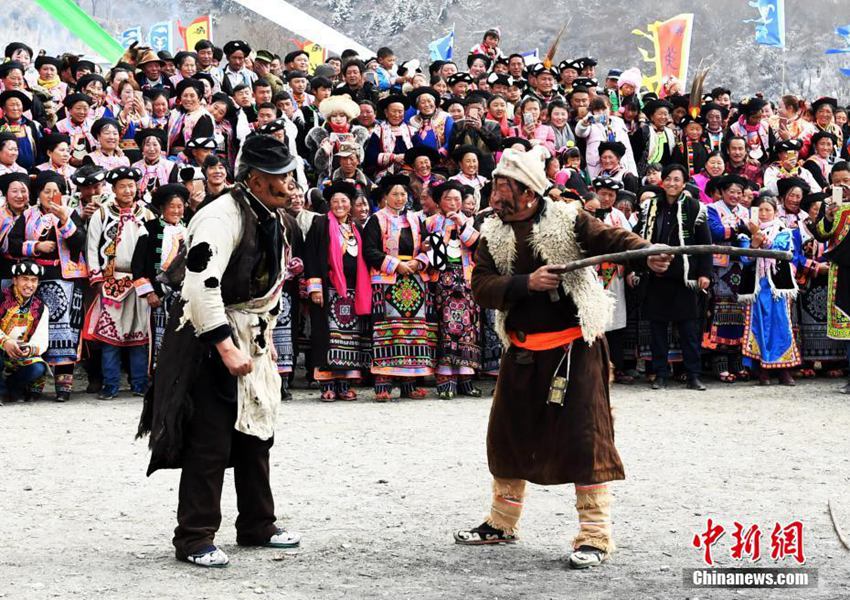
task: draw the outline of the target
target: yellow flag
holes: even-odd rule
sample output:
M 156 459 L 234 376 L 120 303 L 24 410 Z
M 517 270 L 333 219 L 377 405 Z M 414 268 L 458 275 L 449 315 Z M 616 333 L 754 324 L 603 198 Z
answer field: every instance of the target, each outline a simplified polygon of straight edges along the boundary
M 194 49 L 196 43 L 202 40 L 212 40 L 211 29 L 211 20 L 209 15 L 196 19 L 186 27 L 185 36 L 186 48 L 192 50 Z
M 312 42 L 308 42 L 303 46 L 303 50 L 308 54 L 309 60 L 309 65 L 310 73 L 315 72 L 316 67 L 324 63 L 325 59 L 325 49 L 321 46 Z

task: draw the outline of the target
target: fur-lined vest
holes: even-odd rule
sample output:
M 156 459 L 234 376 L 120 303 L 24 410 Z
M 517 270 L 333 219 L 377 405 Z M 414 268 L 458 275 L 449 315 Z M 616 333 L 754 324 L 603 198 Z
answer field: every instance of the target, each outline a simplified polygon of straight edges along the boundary
M 544 205 L 538 222 L 533 226 L 530 243 L 536 254 L 548 264 L 565 264 L 585 257 L 576 239 L 575 228 L 579 205 L 575 203 L 553 202 L 543 199 Z M 562 280 L 562 289 L 576 305 L 583 338 L 589 344 L 604 334 L 614 308 L 615 298 L 603 289 L 593 268 L 584 268 L 564 274 Z M 516 242 L 512 227 L 498 219 L 485 219 L 481 227 L 481 236 L 487 240 L 488 249 L 501 275 L 513 275 L 514 263 L 516 256 Z M 510 345 L 505 327 L 508 311 L 497 311 L 496 330 L 505 347 Z

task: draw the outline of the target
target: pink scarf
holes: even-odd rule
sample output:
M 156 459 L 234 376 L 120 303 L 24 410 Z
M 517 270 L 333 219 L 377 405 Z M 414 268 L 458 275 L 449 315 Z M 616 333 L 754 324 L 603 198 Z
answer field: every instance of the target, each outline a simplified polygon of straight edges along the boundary
M 347 296 L 347 288 L 342 261 L 343 250 L 340 243 L 341 232 L 339 223 L 335 216 L 329 213 L 328 218 L 329 227 L 330 249 L 329 257 L 330 269 L 329 276 L 339 296 Z M 352 223 L 351 228 L 358 245 L 357 268 L 355 294 L 355 312 L 359 315 L 371 315 L 371 286 L 367 268 L 363 256 L 363 247 L 360 235 L 356 226 Z

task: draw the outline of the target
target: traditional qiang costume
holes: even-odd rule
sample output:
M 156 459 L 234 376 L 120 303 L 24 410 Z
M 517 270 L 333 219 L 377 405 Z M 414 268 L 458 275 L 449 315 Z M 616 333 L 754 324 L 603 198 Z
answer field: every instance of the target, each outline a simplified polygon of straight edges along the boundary
M 364 153 L 364 147 L 368 141 L 370 135 L 364 127 L 352 123 L 360 114 L 360 106 L 347 96 L 334 96 L 324 99 L 319 106 L 319 110 L 326 120 L 323 125 L 314 127 L 306 134 L 305 143 L 309 151 L 313 153 L 312 164 L 318 173 L 331 173 L 337 165 L 333 158 L 343 145 L 347 147 L 356 145 L 359 162 L 363 163 Z M 335 114 L 344 114 L 348 120 L 342 125 L 331 124 L 330 117 Z M 330 155 L 320 146 L 325 139 L 330 139 L 332 147 Z
M 370 217 L 363 231 L 364 257 L 370 269 L 372 286 L 372 373 L 375 377 L 375 391 L 377 399 L 388 400 L 394 380 L 400 381 L 402 397 L 424 398 L 425 391 L 415 386 L 416 379 L 432 375 L 434 371 L 434 349 L 437 337 L 437 325 L 433 311 L 433 300 L 428 293 L 428 286 L 422 271 L 401 275 L 396 270 L 400 262 L 415 259 L 424 267 L 428 266 L 428 258 L 421 245 L 426 235 L 420 220 L 413 212 L 404 210 L 397 213 L 387 206 Z M 401 176 L 384 177 L 382 188 L 390 189 L 390 183 L 396 184 L 407 179 Z
M 37 292 L 49 312 L 49 344 L 44 353 L 44 361 L 53 368 L 57 401 L 67 401 L 72 390 L 74 367 L 80 357 L 80 334 L 83 323 L 83 292 L 89 272 L 85 260 L 86 234 L 84 222 L 76 211 L 71 210 L 69 219 L 63 226 L 56 216 L 43 210 L 40 203 L 27 209 L 17 221 L 9 234 L 9 251 L 14 256 L 33 261 L 42 268 L 43 274 Z M 61 192 L 68 192 L 67 182 L 60 175 L 51 171 L 44 171 L 39 173 L 33 186 L 33 196 L 37 198 L 47 183 L 55 183 Z M 36 250 L 36 243 L 45 241 L 56 243 L 54 252 L 42 253 Z
M 489 180 L 478 172 L 471 177 L 460 171 L 458 173 L 450 177 L 449 180 L 458 182 L 462 186 L 467 186 L 473 189 L 476 205 L 481 206 L 481 191 Z M 459 166 L 465 155 L 472 153 L 477 157 L 479 164 L 479 169 L 483 159 L 483 153 L 479 148 L 473 145 L 467 144 L 455 147 L 453 155 L 455 161 Z M 462 188 L 455 188 L 460 190 Z
M 296 219 L 283 211 L 277 211 L 282 226 L 284 262 L 288 266 L 285 282 L 281 292 L 280 302 L 272 335 L 272 339 L 277 355 L 276 363 L 278 372 L 281 377 L 281 399 L 291 399 L 291 394 L 288 390 L 289 379 L 293 373 L 296 353 L 294 341 L 294 334 L 298 329 L 300 309 L 300 284 L 304 270 L 303 258 L 304 254 L 304 237 Z
M 842 128 L 835 123 L 833 119 L 825 128 L 821 127 L 816 121 L 812 124 L 814 131 L 813 136 L 820 132 L 824 132 L 832 134 L 835 139 L 834 154 L 836 159 L 841 156 L 844 145 L 844 132 Z M 838 108 L 838 100 L 828 97 L 822 97 L 812 102 L 811 108 L 812 114 L 815 116 L 821 107 L 827 105 L 831 107 L 833 115 Z M 814 143 L 810 145 L 814 154 Z
M 703 335 L 702 347 L 715 352 L 714 363 L 716 374 L 727 372 L 735 377 L 726 376 L 725 381 L 733 382 L 739 375 L 746 377 L 741 360 L 740 349 L 744 332 L 744 308 L 738 300 L 739 287 L 742 279 L 743 267 L 740 260 L 729 255 L 718 254 L 713 256 L 712 281 L 706 330 Z M 713 244 L 724 246 L 740 246 L 739 238 L 749 236 L 748 222 L 749 216 L 747 209 L 741 205 L 729 206 L 721 199 L 707 206 L 707 220 Z M 733 185 L 746 186 L 746 180 L 738 176 L 731 175 L 721 178 L 719 189 L 724 190 Z
M 434 302 L 438 327 L 436 351 L 436 376 L 438 397 L 442 399 L 452 399 L 456 393 L 467 396 L 480 397 L 482 392 L 473 386 L 471 378 L 481 367 L 481 350 L 479 344 L 479 308 L 472 295 L 471 281 L 474 264 L 474 253 L 479 235 L 472 218 L 468 218 L 459 212 L 464 221 L 460 226 L 440 213 L 427 217 L 425 224 L 431 249 L 428 253 L 434 280 Z M 462 185 L 449 181 L 434 189 L 435 201 L 449 190 L 456 190 L 462 194 Z
M 821 191 L 821 186 L 816 181 L 813 175 L 809 170 L 802 168 L 802 163 L 798 160 L 796 166 L 791 170 L 786 170 L 778 161 L 768 166 L 765 170 L 763 183 L 766 188 L 782 197 L 785 195 L 780 192 L 779 184 L 784 180 L 791 179 L 801 180 L 808 189 L 804 189 L 804 194 L 810 191 Z M 777 144 L 774 149 L 774 156 L 778 157 L 779 152 L 799 152 L 801 145 L 800 140 L 786 140 Z
M 394 126 L 387 121 L 382 121 L 377 126 L 366 144 L 364 164 L 374 170 L 374 178 L 377 182 L 384 174 L 396 174 L 401 172 L 402 168 L 394 159 L 394 155 L 403 155 L 414 146 L 414 132 L 410 125 L 404 123 Z M 391 103 L 400 103 L 407 107 L 409 101 L 401 95 L 391 95 L 379 101 L 379 110 L 383 114 Z
M 105 155 L 100 147 L 89 153 L 84 160 L 101 167 L 106 170 L 110 171 L 126 167 L 130 167 L 130 162 L 129 158 L 116 150 L 113 155 Z M 95 121 L 92 126 L 91 132 L 94 137 L 98 138 L 102 129 L 107 126 L 113 126 L 120 132 L 122 127 L 116 120 L 108 118 L 102 118 Z
M 72 176 L 76 170 L 70 163 L 60 166 L 53 163 L 52 159 L 48 159 L 47 161 L 36 166 L 35 172 L 46 171 L 51 171 L 60 175 L 65 182 L 65 186 L 70 194 L 76 188 L 73 183 Z M 66 135 L 59 133 L 50 133 L 43 136 L 42 143 L 45 153 L 53 151 L 56 147 L 63 143 L 70 143 L 70 139 Z
M 637 166 L 637 174 L 642 177 L 646 175 L 647 165 L 657 163 L 664 165 L 669 163 L 676 146 L 676 136 L 670 128 L 665 126 L 659 132 L 652 123 L 642 123 L 634 136 L 635 144 L 633 148 Z M 666 108 L 672 112 L 672 104 L 664 100 L 653 100 L 644 104 L 643 113 L 650 119 L 660 108 Z
M 13 285 L 0 290 L 0 349 L 8 338 L 15 339 L 20 345 L 27 344 L 29 349 L 24 358 L 13 358 L 1 350 L 2 363 L 2 374 L 0 374 L 0 406 L 4 399 L 15 400 L 26 398 L 29 394 L 32 385 L 42 380 L 47 370 L 47 366 L 42 356 L 48 345 L 49 311 L 43 300 L 36 293 L 26 300 L 16 292 Z M 31 275 L 41 278 L 42 268 L 28 260 L 12 266 L 12 276 Z
M 815 236 L 815 225 L 807 219 L 800 221 L 798 228 L 791 230 L 794 244 L 796 277 L 799 288 L 798 298 L 796 303 L 802 360 L 812 364 L 820 363 L 823 368 L 835 372 L 845 364 L 847 359 L 845 344 L 828 336 L 827 319 L 829 310 L 828 297 L 830 288 L 828 275 L 817 275 L 817 267 L 827 262 L 827 244 L 818 240 Z M 827 200 L 829 194 L 824 192 L 807 195 L 801 203 L 801 211 L 807 212 L 812 203 Z
M 103 351 L 104 398 L 112 398 L 117 394 L 120 382 L 120 348 L 128 348 L 130 356 L 131 385 L 133 393 L 144 394 L 148 381 L 147 377 L 149 332 L 149 306 L 140 293 L 146 293 L 145 281 L 134 279 L 132 272 L 132 259 L 138 241 L 145 231 L 145 223 L 155 216 L 138 201 L 127 208 L 121 208 L 114 198 L 101 206 L 90 218 L 88 227 L 87 254 L 91 283 L 101 283 L 100 294 L 94 301 L 87 314 L 84 329 L 84 338 L 101 342 Z M 140 180 L 142 174 L 132 167 L 122 167 L 109 172 L 106 180 L 113 185 L 122 179 Z
M 424 190 L 435 183 L 439 183 L 447 180 L 444 176 L 433 172 L 433 168 L 439 164 L 441 158 L 438 152 L 434 149 L 427 146 L 415 146 L 405 152 L 405 164 L 411 169 L 409 173 L 409 185 L 413 198 L 413 205 L 415 210 L 421 209 L 421 198 Z M 427 177 L 420 177 L 413 169 L 414 162 L 421 156 L 425 156 L 429 159 L 432 170 Z
M 628 316 L 626 295 L 625 268 L 623 264 L 609 263 L 604 263 L 596 268 L 598 277 L 604 288 L 614 297 L 615 301 L 611 320 L 606 329 L 606 338 L 611 356 L 611 360 L 615 367 L 615 381 L 629 381 L 624 372 L 625 368 L 624 343 Z M 623 212 L 613 206 L 607 209 L 597 209 L 596 218 L 601 219 L 607 226 L 631 231 L 632 227 Z M 625 186 L 621 182 L 608 177 L 600 177 L 593 181 L 593 187 L 597 190 L 604 188 L 617 192 L 623 190 Z
M 431 95 L 434 100 L 435 106 L 434 112 L 429 115 L 423 115 L 420 111 L 413 114 L 408 121 L 414 132 L 414 146 L 427 146 L 444 154 L 448 153 L 448 144 L 451 138 L 454 126 L 454 120 L 439 107 L 441 100 L 439 93 L 431 87 L 421 87 L 413 91 L 410 95 L 411 105 L 415 107 L 420 96 L 424 94 Z
M 332 212 L 314 218 L 305 243 L 305 261 L 308 295 L 317 292 L 322 293 L 322 305 L 310 303 L 312 361 L 315 367 L 314 376 L 322 388 L 322 400 L 354 400 L 358 396 L 350 387 L 350 382 L 360 380 L 363 371 L 369 367 L 369 316 L 373 313 L 369 273 L 364 257 L 364 240 L 359 227 L 349 215 L 345 223 L 340 223 Z M 357 196 L 357 189 L 348 182 L 338 181 L 326 187 L 323 194 L 328 203 L 335 193 L 343 193 L 353 201 Z
M 29 171 L 42 162 L 43 158 L 39 152 L 42 130 L 39 123 L 24 116 L 15 121 L 11 121 L 7 115 L 0 119 L 0 133 L 7 132 L 13 134 L 18 146 L 19 153 L 16 163 L 25 170 Z M 0 108 L 4 105 L 7 99 L 11 97 L 17 98 L 22 102 L 24 113 L 32 108 L 32 101 L 28 95 L 19 90 L 6 90 L 0 94 Z
M 705 124 L 701 117 L 695 118 L 687 115 L 678 122 L 679 127 L 682 132 L 682 138 L 678 143 L 676 148 L 672 156 L 672 161 L 684 165 L 688 170 L 689 177 L 692 179 L 698 174 L 702 172 L 708 159 L 709 151 L 701 140 L 692 140 L 685 135 L 684 131 L 687 126 L 692 123 L 697 123 L 704 128 Z
M 91 130 L 95 120 L 91 114 L 80 123 L 75 123 L 70 115 L 65 118 L 58 121 L 55 126 L 56 131 L 69 137 L 71 148 L 76 158 L 82 158 L 86 153 L 94 150 L 97 146 L 97 141 Z M 81 93 L 75 93 L 66 96 L 63 103 L 67 111 L 70 112 L 71 108 L 79 102 L 85 102 L 90 108 L 93 102 L 89 96 Z
M 143 157 L 132 165 L 142 173 L 142 177 L 138 184 L 140 197 L 152 193 L 159 187 L 168 184 L 172 179 L 172 172 L 175 165 L 174 161 L 168 160 L 164 154 L 168 146 L 167 134 L 164 130 L 155 128 L 141 129 L 136 135 L 136 142 L 139 148 L 143 150 L 146 139 L 152 137 L 158 140 L 161 148 L 161 154 L 155 162 L 150 163 Z
M 729 126 L 730 135 L 743 137 L 746 141 L 748 156 L 764 164 L 769 160 L 770 152 L 776 142 L 775 136 L 767 121 L 763 119 L 756 125 L 752 125 L 747 122 L 747 118 L 761 113 L 766 103 L 762 98 L 751 98 L 742 108 L 744 114 L 734 123 Z
M 850 357 L 850 244 L 847 240 L 850 232 L 850 203 L 841 204 L 831 221 L 826 218 L 827 203 L 825 201 L 820 210 L 817 223 L 811 232 L 816 239 L 827 244 L 827 250 L 823 257 L 830 263 L 827 300 L 827 337 L 844 343 Z M 850 380 L 847 385 L 842 389 L 842 393 L 850 393 Z
M 623 467 L 615 446 L 608 390 L 608 352 L 602 337 L 611 317 L 614 300 L 602 287 L 593 269 L 581 269 L 565 274 L 561 285 L 554 293 L 529 291 L 528 276 L 544 264 L 565 264 L 587 256 L 647 247 L 648 242 L 625 230 L 608 227 L 573 203 L 553 202 L 542 196 L 549 186 L 538 151 L 523 153 L 507 148 L 493 175 L 508 177 L 526 185 L 537 195 L 538 210 L 528 220 L 506 223 L 497 218 L 484 220 L 472 281 L 475 298 L 482 307 L 498 309 L 497 328 L 506 348 L 491 410 L 487 438 L 488 464 L 494 479 L 491 511 L 483 525 L 454 532 L 455 542 L 474 545 L 517 541 L 517 527 L 523 508 L 526 480 L 540 485 L 575 484 L 579 528 L 569 563 L 576 569 L 600 564 L 615 548 L 611 530 L 611 498 L 607 482 L 624 478 Z
M 56 68 L 57 74 L 55 78 L 47 80 L 43 79 L 39 76 L 36 83 L 38 87 L 45 91 L 57 105 L 61 105 L 68 92 L 68 85 L 62 81 L 59 75 L 62 71 L 63 64 L 61 59 L 49 56 L 38 56 L 35 60 L 35 69 L 39 71 L 41 67 L 47 64 L 51 64 Z
M 817 143 L 823 139 L 831 139 L 834 145 L 838 143 L 835 134 L 825 131 L 819 131 L 811 137 L 812 154 L 803 164 L 803 169 L 806 169 L 813 177 L 815 181 L 822 190 L 830 186 L 830 176 L 835 160 L 834 154 L 824 158 L 820 157 L 816 151 Z
M 151 342 L 149 363 L 151 372 L 155 371 L 157 358 L 172 307 L 180 299 L 181 279 L 177 274 L 171 272 L 172 264 L 176 266 L 185 254 L 186 227 L 182 221 L 175 224 L 167 223 L 162 216 L 163 208 L 175 198 L 179 198 L 187 206 L 189 199 L 189 190 L 181 184 L 165 184 L 155 190 L 151 197 L 150 206 L 159 216 L 145 222 L 140 232 L 131 263 L 132 275 L 137 293 L 142 298 L 153 292 L 161 300 L 161 306 L 150 309 L 150 332 Z
M 708 123 L 708 115 L 712 110 L 716 110 L 721 114 L 722 123 L 725 123 L 728 117 L 728 109 L 720 106 L 713 102 L 709 102 L 702 105 L 700 109 L 700 116 L 704 125 L 704 130 L 702 140 L 709 153 L 716 151 L 722 151 L 724 148 L 725 128 L 722 124 L 718 130 L 713 131 Z
M 176 108 L 171 111 L 167 127 L 168 137 L 168 156 L 178 156 L 185 148 L 187 143 L 194 138 L 213 137 L 215 132 L 214 122 L 212 116 L 202 105 L 191 112 L 186 112 L 181 108 Z M 185 90 L 191 87 L 198 93 L 199 98 L 203 98 L 205 89 L 202 82 L 198 80 L 189 78 L 181 81 L 176 88 L 175 97 L 179 98 Z
M 0 260 L 0 280 L 10 279 L 10 269 L 11 265 L 14 261 L 13 257 L 9 254 L 8 235 L 20 215 L 14 214 L 5 198 L 7 192 L 12 183 L 17 182 L 21 183 L 29 188 L 31 181 L 27 173 L 15 173 L 0 174 L 0 195 L 4 200 L 0 206 L 0 255 L 7 260 Z
M 746 266 L 739 290 L 739 301 L 745 304 L 745 323 L 742 350 L 746 363 L 758 362 L 761 370 L 786 369 L 798 366 L 801 362 L 799 351 L 793 334 L 791 308 L 798 291 L 792 266 L 789 262 L 763 258 L 754 259 L 743 256 L 742 261 Z M 768 223 L 760 223 L 760 229 L 767 239 L 761 248 L 777 250 L 793 250 L 792 232 L 778 218 Z M 742 238 L 741 245 L 746 248 L 750 246 L 750 238 Z

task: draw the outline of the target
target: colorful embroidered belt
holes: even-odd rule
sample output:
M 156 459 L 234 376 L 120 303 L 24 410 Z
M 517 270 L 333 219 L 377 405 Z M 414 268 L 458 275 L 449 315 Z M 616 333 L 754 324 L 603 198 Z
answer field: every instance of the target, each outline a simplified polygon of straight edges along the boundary
M 38 264 L 42 266 L 57 266 L 61 264 L 59 259 L 55 259 L 53 260 L 36 258 L 35 261 Z
M 508 331 L 508 337 L 513 345 L 527 350 L 536 351 L 544 351 L 567 346 L 577 339 L 582 337 L 582 329 L 578 326 L 555 332 L 545 332 L 529 334 L 522 332 L 518 332 Z

